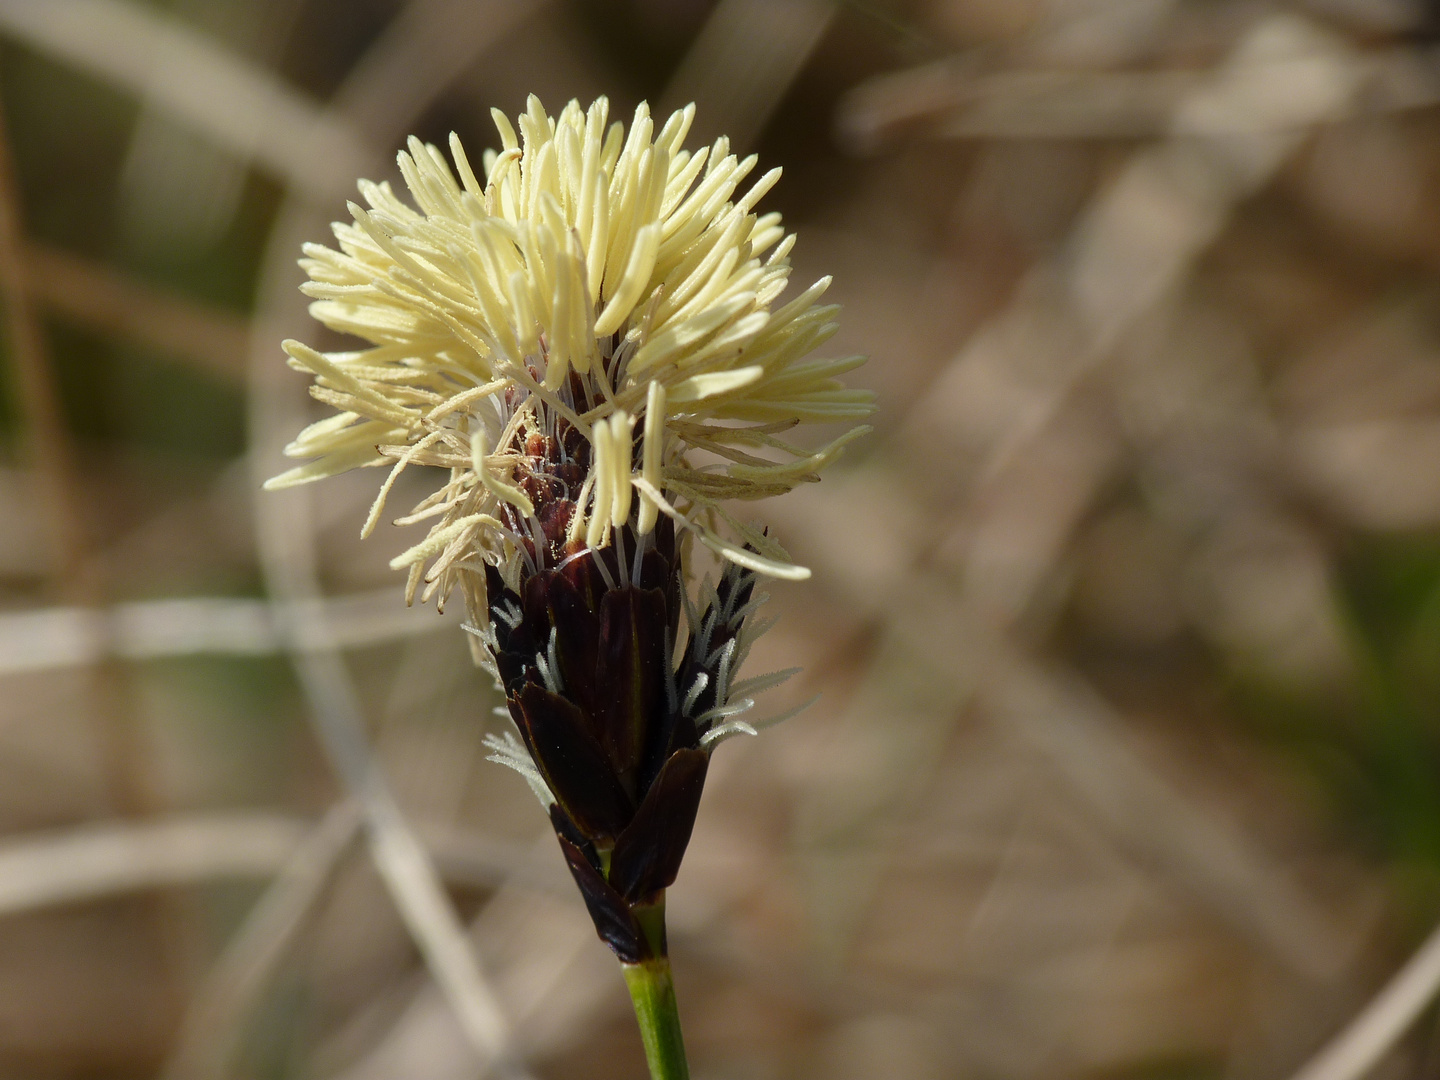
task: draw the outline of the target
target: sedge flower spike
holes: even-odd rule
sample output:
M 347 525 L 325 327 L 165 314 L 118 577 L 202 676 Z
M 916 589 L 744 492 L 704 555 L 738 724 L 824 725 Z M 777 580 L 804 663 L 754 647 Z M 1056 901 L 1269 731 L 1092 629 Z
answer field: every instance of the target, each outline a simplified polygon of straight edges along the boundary
M 396 524 L 430 523 L 427 536 L 391 563 L 408 571 L 406 600 L 464 596 L 476 659 L 496 677 L 520 736 L 492 740 L 493 758 L 522 772 L 545 805 L 600 935 L 628 966 L 664 960 L 663 897 L 688 842 L 711 750 L 728 736 L 756 730 L 740 717 L 781 675 L 739 681 L 738 670 L 758 632 L 756 576 L 805 577 L 766 530 L 733 517 L 729 504 L 783 494 L 833 461 L 872 409 L 871 396 L 839 381 L 864 358 L 815 359 L 810 354 L 836 331 L 823 278 L 782 305 L 795 237 L 755 205 L 780 177 L 776 168 L 741 190 L 757 159 L 736 159 L 724 138 L 697 152 L 682 148 L 695 107 L 675 112 L 658 130 L 643 103 L 628 126 L 609 122 L 607 99 L 549 116 L 533 96 L 516 127 L 495 111 L 502 149 L 484 153 L 482 182 L 453 134 L 450 158 L 413 138 L 398 159 L 414 208 L 385 184 L 359 183 L 366 206 L 350 204 L 353 222 L 333 226 L 339 249 L 305 246 L 311 313 L 328 328 L 369 342 L 365 349 L 325 353 L 288 340 L 290 364 L 313 375 L 312 395 L 338 411 L 302 431 L 285 452 L 306 461 L 266 484 L 277 489 L 372 465 L 390 468 L 361 532 L 374 529 L 398 476 L 412 465 L 445 469 L 435 489 Z M 722 558 L 723 574 L 691 591 L 686 572 L 692 540 Z M 798 424 L 835 422 L 848 429 L 816 450 L 781 437 Z

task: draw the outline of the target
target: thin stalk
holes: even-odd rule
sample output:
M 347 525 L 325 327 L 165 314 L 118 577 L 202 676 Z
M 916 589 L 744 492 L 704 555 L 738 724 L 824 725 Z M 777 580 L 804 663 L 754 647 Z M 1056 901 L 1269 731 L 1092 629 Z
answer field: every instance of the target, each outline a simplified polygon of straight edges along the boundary
M 652 1080 L 690 1080 L 668 956 L 661 956 L 635 964 L 623 964 L 622 969 L 635 1011 Z

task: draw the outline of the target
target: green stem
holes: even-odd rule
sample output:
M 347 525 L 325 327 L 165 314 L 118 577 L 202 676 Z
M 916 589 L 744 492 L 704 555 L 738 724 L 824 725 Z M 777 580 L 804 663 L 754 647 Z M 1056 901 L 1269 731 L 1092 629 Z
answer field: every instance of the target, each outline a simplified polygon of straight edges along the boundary
M 636 964 L 622 964 L 622 970 L 630 993 L 641 1035 L 652 1080 L 688 1080 L 689 1076 L 669 961 L 667 957 L 661 956 Z

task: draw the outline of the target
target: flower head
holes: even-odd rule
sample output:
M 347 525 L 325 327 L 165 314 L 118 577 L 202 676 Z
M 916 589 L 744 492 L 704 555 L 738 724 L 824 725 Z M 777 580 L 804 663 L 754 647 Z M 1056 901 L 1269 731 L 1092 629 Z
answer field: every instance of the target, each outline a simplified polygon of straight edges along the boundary
M 555 564 L 577 545 L 599 550 L 632 515 L 642 537 L 666 514 L 727 560 L 779 576 L 805 576 L 764 533 L 735 519 L 723 503 L 776 495 L 816 476 L 862 428 L 851 429 L 818 450 L 796 448 L 780 436 L 799 423 L 855 420 L 871 411 L 870 394 L 845 388 L 837 378 L 864 358 L 809 359 L 807 355 L 834 333 L 834 307 L 819 305 L 828 277 L 776 309 L 789 277 L 792 242 L 776 212 L 757 216 L 753 208 L 780 176 L 775 168 L 736 196 L 757 158 L 736 159 L 724 138 L 697 153 L 681 149 L 695 107 L 674 113 L 657 134 L 643 103 L 629 128 L 609 123 L 606 98 L 584 110 L 574 101 L 552 120 L 533 96 L 516 132 L 504 114 L 493 112 L 504 149 L 485 152 L 483 185 L 452 134 L 453 171 L 437 148 L 412 139 L 398 161 L 418 212 L 384 184 L 360 183 L 368 208 L 350 204 L 354 223 L 335 225 L 340 251 L 308 244 L 303 262 L 314 316 L 331 329 L 368 340 L 370 349 L 322 354 L 294 340 L 284 343 L 293 365 L 315 375 L 314 396 L 340 411 L 304 430 L 285 453 L 312 460 L 271 480 L 270 488 L 299 484 L 360 466 L 392 466 L 364 527 L 373 530 L 396 476 L 411 464 L 442 466 L 451 476 L 400 523 L 431 521 L 430 535 L 394 562 L 411 570 L 408 593 L 445 596 L 490 562 L 513 584 L 522 562 L 534 570 Z
M 739 682 L 737 672 L 758 633 L 756 575 L 806 576 L 763 529 L 739 522 L 723 504 L 780 494 L 811 479 L 864 429 L 855 426 L 816 451 L 793 446 L 780 435 L 803 422 L 853 421 L 871 411 L 870 397 L 837 381 L 862 360 L 808 358 L 835 331 L 823 279 L 780 308 L 794 237 L 753 207 L 780 176 L 774 169 L 737 196 L 756 159 L 736 160 L 724 139 L 694 154 L 682 148 L 694 106 L 673 114 L 657 134 L 643 104 L 629 129 L 608 122 L 605 98 L 583 111 L 574 101 L 552 120 L 532 96 L 517 137 L 508 119 L 495 112 L 504 149 L 485 154 L 483 186 L 452 135 L 452 168 L 437 149 L 412 140 L 398 161 L 418 211 L 385 186 L 361 182 L 368 209 L 351 204 L 354 223 L 334 226 L 340 249 L 306 246 L 312 312 L 324 325 L 370 342 L 365 350 L 324 354 L 295 341 L 284 345 L 294 365 L 315 375 L 312 395 L 339 411 L 303 431 L 286 453 L 311 460 L 269 482 L 280 488 L 363 466 L 391 466 L 363 529 L 374 529 L 396 477 L 410 465 L 440 466 L 449 475 L 399 523 L 429 521 L 430 534 L 392 563 L 409 569 L 407 599 L 463 591 L 477 660 L 495 675 L 521 738 L 491 739 L 493 758 L 522 772 L 545 805 L 600 934 L 627 963 L 664 955 L 663 922 L 654 917 L 689 840 L 711 750 L 730 735 L 756 731 L 739 717 L 787 672 Z M 729 561 L 719 581 L 691 593 L 684 565 L 689 536 Z

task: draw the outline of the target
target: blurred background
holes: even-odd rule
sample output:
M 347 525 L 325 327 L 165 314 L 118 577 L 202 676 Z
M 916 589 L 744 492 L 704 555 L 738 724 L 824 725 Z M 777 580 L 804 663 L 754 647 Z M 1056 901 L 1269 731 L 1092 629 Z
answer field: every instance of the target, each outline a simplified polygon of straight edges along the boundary
M 1440 937 L 1440 797 L 1440 12 L 1387 0 L 0 0 L 0 1076 L 20 1078 L 480 1078 L 504 1045 L 539 1078 L 638 1078 L 644 1063 L 622 982 L 568 882 L 548 826 L 521 780 L 483 760 L 497 698 L 470 661 L 456 615 L 406 609 L 388 559 L 415 540 L 402 528 L 357 538 L 378 474 L 349 475 L 297 493 L 258 496 L 311 403 L 277 347 L 286 335 L 326 344 L 297 291 L 299 244 L 326 240 L 359 176 L 390 179 L 404 135 L 496 146 L 487 110 L 610 95 L 614 116 L 699 102 L 693 146 L 724 133 L 786 174 L 765 202 L 798 231 L 796 282 L 834 273 L 843 329 L 828 351 L 872 356 L 853 380 L 878 392 L 877 428 L 817 484 L 763 508 L 812 581 L 771 589 L 778 625 L 756 648 L 749 673 L 802 664 L 769 711 L 821 697 L 795 720 L 718 752 L 692 846 L 669 905 L 676 978 L 696 1080 L 1208 1080 L 1217 1078 L 1440 1076 Z

